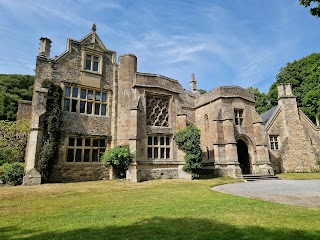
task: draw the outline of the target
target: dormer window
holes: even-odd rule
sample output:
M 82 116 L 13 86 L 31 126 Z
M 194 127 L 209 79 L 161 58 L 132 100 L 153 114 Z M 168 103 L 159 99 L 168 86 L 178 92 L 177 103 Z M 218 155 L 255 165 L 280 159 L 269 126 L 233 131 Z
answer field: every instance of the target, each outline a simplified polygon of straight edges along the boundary
M 95 72 L 99 72 L 99 57 L 91 54 L 86 54 L 85 66 L 85 70 L 93 71 Z

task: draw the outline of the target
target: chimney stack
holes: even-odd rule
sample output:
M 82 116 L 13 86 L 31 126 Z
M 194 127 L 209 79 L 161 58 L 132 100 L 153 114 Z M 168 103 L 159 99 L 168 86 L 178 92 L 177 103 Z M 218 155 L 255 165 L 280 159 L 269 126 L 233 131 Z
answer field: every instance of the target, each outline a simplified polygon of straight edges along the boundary
M 197 84 L 196 86 L 197 83 L 195 79 L 195 77 L 194 73 L 192 73 L 190 85 L 190 91 L 194 92 L 197 91 Z
M 48 58 L 49 60 L 50 56 L 51 41 L 50 39 L 41 37 L 40 40 L 39 55 L 37 56 Z

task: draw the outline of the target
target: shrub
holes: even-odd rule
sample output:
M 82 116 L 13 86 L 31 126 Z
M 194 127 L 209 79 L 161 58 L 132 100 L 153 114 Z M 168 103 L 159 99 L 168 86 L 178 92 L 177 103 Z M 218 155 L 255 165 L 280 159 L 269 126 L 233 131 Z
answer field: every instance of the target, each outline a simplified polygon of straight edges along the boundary
M 103 154 L 100 161 L 106 165 L 112 166 L 118 173 L 120 178 L 126 177 L 125 176 L 125 174 L 129 164 L 132 160 L 134 156 L 130 151 L 129 146 L 125 145 L 127 146 L 118 146 L 111 149 Z
M 3 178 L 6 183 L 10 185 L 21 185 L 22 183 L 23 178 L 24 174 L 24 164 L 19 162 L 14 162 L 12 163 L 5 163 L 2 168 L 3 168 Z
M 202 167 L 201 161 L 202 159 L 202 153 L 200 145 L 200 130 L 192 125 L 190 125 L 175 134 L 175 140 L 180 149 L 184 151 L 185 153 L 185 158 L 184 156 L 185 162 L 183 169 L 185 171 L 191 171 L 193 179 L 198 178 L 200 176 L 199 172 Z

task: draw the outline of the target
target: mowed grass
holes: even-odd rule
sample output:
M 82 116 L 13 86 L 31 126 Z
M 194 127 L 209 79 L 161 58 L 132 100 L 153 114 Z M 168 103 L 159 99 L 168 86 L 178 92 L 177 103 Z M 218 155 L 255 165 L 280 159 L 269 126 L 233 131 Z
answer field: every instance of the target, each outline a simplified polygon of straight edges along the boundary
M 213 186 L 234 181 L 226 178 L 213 178 L 215 179 L 189 181 L 179 180 L 158 180 L 139 183 L 133 183 L 121 180 L 60 184 L 46 184 L 38 186 L 0 187 L 0 239 L 122 239 L 220 239 L 224 240 L 239 239 L 275 239 L 279 240 L 306 239 L 320 240 L 320 209 L 298 207 L 255 200 L 215 192 L 209 189 Z
M 318 173 L 282 173 L 275 175 L 283 179 L 294 180 L 301 180 L 316 179 L 320 179 L 320 172 Z

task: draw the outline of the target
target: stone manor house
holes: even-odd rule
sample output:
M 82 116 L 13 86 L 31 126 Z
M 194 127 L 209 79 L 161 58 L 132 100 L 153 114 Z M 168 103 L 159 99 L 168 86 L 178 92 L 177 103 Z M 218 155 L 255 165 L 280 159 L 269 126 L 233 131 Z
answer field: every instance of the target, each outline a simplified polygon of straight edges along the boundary
M 127 179 L 134 181 L 162 178 L 190 178 L 190 174 L 183 171 L 184 153 L 179 149 L 174 140 L 175 133 L 190 124 L 197 126 L 201 132 L 201 147 L 203 154 L 203 170 L 219 176 L 242 177 L 243 174 L 255 174 L 272 175 L 276 172 L 309 172 L 320 168 L 317 162 L 320 158 L 320 128 L 312 123 L 306 115 L 297 108 L 296 99 L 289 84 L 278 86 L 278 105 L 260 116 L 255 111 L 255 98 L 253 94 L 238 86 L 220 86 L 202 95 L 198 92 L 196 81 L 192 74 L 189 90 L 184 89 L 177 80 L 156 74 L 137 72 L 137 57 L 132 54 L 121 55 L 117 60 L 115 51 L 107 49 L 96 33 L 96 28 L 94 24 L 91 32 L 79 41 L 67 38 L 67 50 L 55 58 L 50 57 L 51 39 L 41 37 L 39 52 L 36 62 L 36 69 L 33 98 L 32 102 L 21 101 L 19 105 L 18 118 L 30 118 L 30 132 L 27 146 L 24 184 L 28 185 L 41 183 L 41 177 L 36 168 L 40 150 L 43 144 L 44 121 L 46 114 L 47 89 L 42 87 L 42 81 L 49 81 L 61 87 L 63 92 L 60 130 L 61 136 L 58 146 L 58 156 L 49 175 L 49 181 L 54 182 L 83 181 L 111 178 L 110 169 L 99 162 L 101 154 L 114 146 L 129 145 L 135 157 L 127 172 Z

